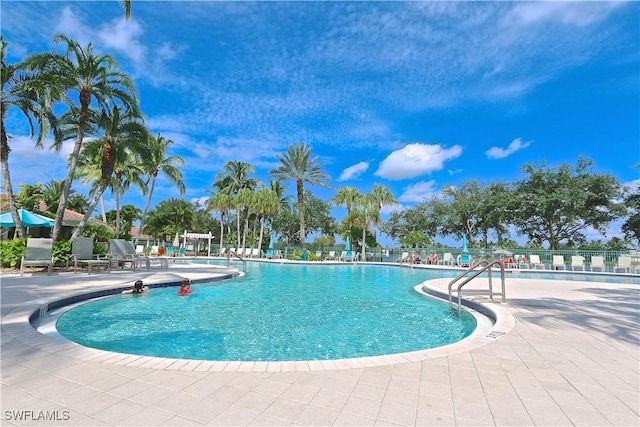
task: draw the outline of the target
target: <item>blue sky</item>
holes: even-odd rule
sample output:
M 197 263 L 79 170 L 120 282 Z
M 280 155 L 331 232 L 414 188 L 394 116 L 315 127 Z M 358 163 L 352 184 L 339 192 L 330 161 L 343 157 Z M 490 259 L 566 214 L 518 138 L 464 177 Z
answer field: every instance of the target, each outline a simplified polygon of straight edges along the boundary
M 2 37 L 10 43 L 7 61 L 16 62 L 31 53 L 55 49 L 50 39 L 57 31 L 83 43 L 92 42 L 96 51 L 110 53 L 136 82 L 149 129 L 175 141 L 172 153 L 185 159 L 186 200 L 202 199 L 227 160 L 249 161 L 257 170 L 256 178 L 268 183 L 268 170 L 278 166 L 275 156 L 297 141 L 307 142 L 320 157 L 335 186 L 355 186 L 368 193 L 376 182 L 389 186 L 404 208 L 438 193 L 444 187 L 475 179 L 482 182 L 519 180 L 524 162 L 574 163 L 581 153 L 595 161 L 594 171 L 613 174 L 620 182 L 637 185 L 640 171 L 631 167 L 640 160 L 640 3 L 634 2 L 176 2 L 133 1 L 133 20 L 125 21 L 118 2 L 40 2 L 2 1 Z M 60 156 L 49 150 L 34 150 L 23 119 L 13 113 L 6 122 L 11 141 L 10 169 L 14 185 L 64 179 L 66 172 L 64 156 L 71 148 L 68 143 Z M 162 177 L 151 204 L 180 195 Z M 143 208 L 143 198 L 133 189 L 123 201 Z M 312 187 L 326 201 L 336 191 Z M 114 207 L 114 199 L 106 195 L 107 209 Z M 607 238 L 620 234 L 614 225 Z M 338 221 L 344 213 L 336 209 Z

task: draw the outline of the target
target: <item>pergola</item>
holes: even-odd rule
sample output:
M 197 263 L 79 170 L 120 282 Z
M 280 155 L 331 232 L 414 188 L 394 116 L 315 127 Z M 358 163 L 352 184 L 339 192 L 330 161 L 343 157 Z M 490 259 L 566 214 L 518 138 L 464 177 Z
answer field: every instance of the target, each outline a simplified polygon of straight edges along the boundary
M 183 236 L 183 248 L 187 249 L 186 242 L 187 244 L 187 239 L 207 239 L 208 242 L 207 247 L 207 256 L 210 256 L 212 234 L 210 231 L 206 234 L 202 233 L 190 233 L 185 230 Z

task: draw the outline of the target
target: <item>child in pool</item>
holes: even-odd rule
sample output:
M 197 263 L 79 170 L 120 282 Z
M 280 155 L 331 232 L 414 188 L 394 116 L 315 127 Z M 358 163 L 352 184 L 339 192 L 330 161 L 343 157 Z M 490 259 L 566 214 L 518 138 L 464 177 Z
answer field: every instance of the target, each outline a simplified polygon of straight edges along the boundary
M 137 280 L 134 284 L 133 288 L 128 290 L 122 291 L 122 294 L 141 294 L 146 292 L 150 289 L 148 287 L 143 285 L 143 281 L 141 280 Z
M 187 278 L 183 278 L 181 286 L 177 294 L 180 295 L 187 295 L 191 294 L 190 281 L 191 280 Z

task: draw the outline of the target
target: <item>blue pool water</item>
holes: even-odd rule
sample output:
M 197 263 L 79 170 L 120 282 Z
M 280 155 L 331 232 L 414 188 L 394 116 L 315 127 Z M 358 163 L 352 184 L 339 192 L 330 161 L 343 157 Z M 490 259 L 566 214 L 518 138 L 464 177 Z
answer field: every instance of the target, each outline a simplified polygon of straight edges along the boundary
M 417 294 L 412 288 L 430 277 L 428 271 L 389 266 L 335 265 L 295 265 L 264 263 L 250 263 L 245 277 L 222 282 L 193 285 L 193 295 L 182 297 L 176 295 L 177 288 L 152 289 L 146 296 L 118 295 L 87 303 L 71 309 L 58 318 L 57 329 L 62 335 L 85 346 L 119 352 L 153 356 L 189 359 L 254 361 L 323 360 L 381 355 L 432 348 L 456 342 L 471 334 L 477 325 L 472 315 L 465 313 L 459 318 L 448 313 L 448 304 Z

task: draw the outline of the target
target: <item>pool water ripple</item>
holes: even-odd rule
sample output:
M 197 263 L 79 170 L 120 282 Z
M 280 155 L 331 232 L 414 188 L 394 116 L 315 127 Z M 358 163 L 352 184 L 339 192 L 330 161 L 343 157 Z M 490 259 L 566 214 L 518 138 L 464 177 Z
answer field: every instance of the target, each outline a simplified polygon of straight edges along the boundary
M 447 304 L 416 293 L 412 287 L 429 278 L 429 272 L 390 266 L 332 265 L 283 265 L 267 263 L 250 263 L 247 276 L 229 281 L 194 285 L 190 296 L 176 296 L 177 288 L 152 289 L 146 296 L 119 295 L 83 304 L 64 313 L 57 321 L 58 331 L 67 338 L 92 348 L 142 355 L 188 359 L 254 361 L 329 360 L 400 353 L 437 347 L 459 341 L 473 332 L 476 325 L 475 319 L 468 312 L 459 318 L 449 313 Z

